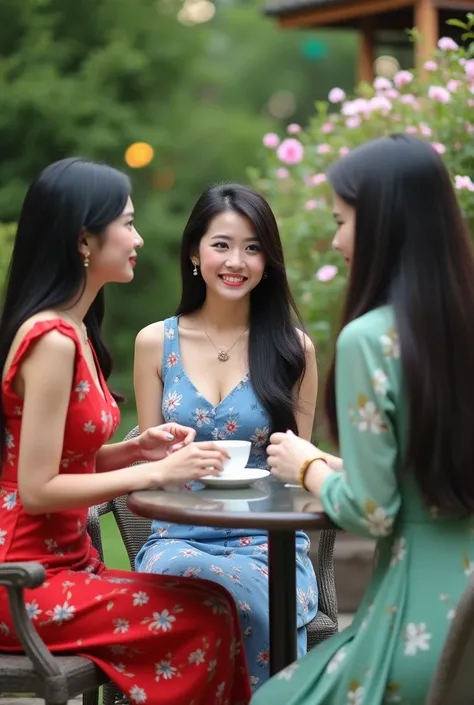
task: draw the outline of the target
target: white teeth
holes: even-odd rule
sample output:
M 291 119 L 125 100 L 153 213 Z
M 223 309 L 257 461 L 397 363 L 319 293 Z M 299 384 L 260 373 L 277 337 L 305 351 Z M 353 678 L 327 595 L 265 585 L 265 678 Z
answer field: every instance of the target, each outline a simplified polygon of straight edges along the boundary
M 224 276 L 223 274 L 222 278 L 224 281 L 228 281 L 234 283 L 239 283 L 244 281 L 244 278 L 242 277 L 238 277 Z

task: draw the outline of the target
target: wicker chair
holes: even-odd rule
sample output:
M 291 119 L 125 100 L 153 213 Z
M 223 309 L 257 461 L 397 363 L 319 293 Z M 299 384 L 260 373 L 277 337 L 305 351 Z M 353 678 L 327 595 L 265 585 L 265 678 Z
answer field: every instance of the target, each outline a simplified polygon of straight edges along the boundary
M 32 562 L 6 563 L 0 565 L 0 585 L 6 587 L 12 616 L 16 633 L 23 647 L 24 655 L 0 653 L 0 693 L 32 695 L 43 698 L 47 705 L 67 705 L 68 700 L 83 693 L 83 705 L 98 705 L 99 697 L 99 687 L 109 682 L 104 673 L 89 659 L 72 655 L 52 655 L 35 629 L 26 612 L 24 598 L 24 589 L 36 588 L 42 585 L 47 575 L 42 565 Z M 93 508 L 89 514 L 89 528 L 94 531 L 95 544 L 102 556 L 98 515 L 97 509 Z

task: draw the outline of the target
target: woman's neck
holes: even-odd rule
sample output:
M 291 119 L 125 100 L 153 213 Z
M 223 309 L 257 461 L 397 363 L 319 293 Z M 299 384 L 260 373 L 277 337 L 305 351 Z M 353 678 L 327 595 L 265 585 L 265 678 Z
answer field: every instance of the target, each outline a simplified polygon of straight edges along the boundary
M 250 296 L 238 301 L 226 301 L 221 299 L 213 298 L 212 293 L 207 295 L 205 302 L 197 314 L 207 328 L 219 331 L 242 329 L 249 325 L 250 317 Z

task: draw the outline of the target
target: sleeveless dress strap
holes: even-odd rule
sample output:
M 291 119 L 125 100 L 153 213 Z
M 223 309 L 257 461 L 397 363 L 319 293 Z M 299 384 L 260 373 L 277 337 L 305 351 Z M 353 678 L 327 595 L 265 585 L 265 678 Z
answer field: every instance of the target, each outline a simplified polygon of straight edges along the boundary
M 162 364 L 162 379 L 164 383 L 168 371 L 176 365 L 178 361 L 178 318 L 175 316 L 164 320 L 164 338 Z
M 53 330 L 56 330 L 67 337 L 71 338 L 76 343 L 76 355 L 81 352 L 80 342 L 75 329 L 72 325 L 60 319 L 52 319 L 43 321 L 37 321 L 25 335 L 16 351 L 3 383 L 3 391 L 8 392 L 10 388 L 11 382 L 16 374 L 20 365 L 33 346 L 42 336 Z

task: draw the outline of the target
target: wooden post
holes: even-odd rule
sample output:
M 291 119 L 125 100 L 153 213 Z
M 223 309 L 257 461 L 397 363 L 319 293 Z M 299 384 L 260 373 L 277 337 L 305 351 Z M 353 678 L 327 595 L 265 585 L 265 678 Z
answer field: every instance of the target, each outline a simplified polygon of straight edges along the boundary
M 374 23 L 372 18 L 364 18 L 359 23 L 360 40 L 357 67 L 357 83 L 363 81 L 368 83 L 372 83 L 374 79 L 375 43 L 374 32 Z
M 439 37 L 439 25 L 438 10 L 433 1 L 434 0 L 416 0 L 415 9 L 415 25 L 421 36 L 421 40 L 416 47 L 416 66 L 423 76 L 427 73 L 423 69 L 424 63 L 431 58 L 436 48 Z

